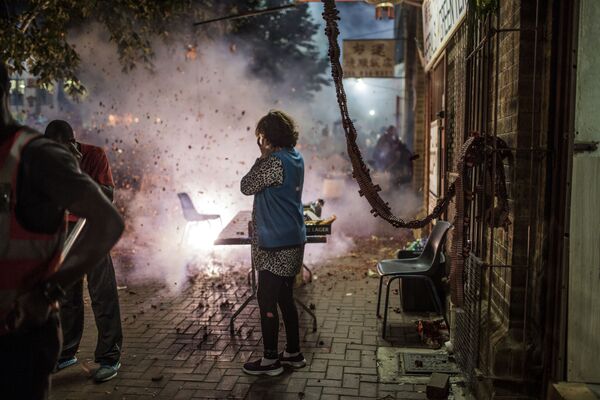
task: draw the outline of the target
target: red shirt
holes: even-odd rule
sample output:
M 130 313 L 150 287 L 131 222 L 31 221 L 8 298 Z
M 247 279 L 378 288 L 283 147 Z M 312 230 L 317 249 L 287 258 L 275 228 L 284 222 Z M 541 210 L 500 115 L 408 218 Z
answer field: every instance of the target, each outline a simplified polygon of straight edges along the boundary
M 82 157 L 80 161 L 80 166 L 81 170 L 92 178 L 98 184 L 106 186 L 114 187 L 114 182 L 110 166 L 105 152 L 103 148 L 96 146 L 82 143 L 78 143 L 80 152 L 82 153 Z M 79 219 L 74 215 L 70 214 L 69 217 L 69 221 L 74 222 Z
M 87 144 L 79 143 L 79 149 L 82 154 L 82 157 L 80 161 L 80 167 L 83 172 L 87 174 L 96 182 L 102 185 L 114 187 L 114 182 L 110 166 L 105 151 L 100 147 Z

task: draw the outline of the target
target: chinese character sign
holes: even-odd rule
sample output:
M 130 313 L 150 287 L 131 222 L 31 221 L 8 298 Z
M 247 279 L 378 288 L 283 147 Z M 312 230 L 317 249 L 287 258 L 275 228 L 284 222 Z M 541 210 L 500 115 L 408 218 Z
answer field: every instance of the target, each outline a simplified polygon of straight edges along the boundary
M 344 77 L 362 78 L 373 77 L 394 77 L 395 49 L 395 39 L 377 39 L 375 40 L 344 40 L 343 45 L 343 63 Z
M 426 61 L 428 69 L 451 36 L 454 30 L 460 23 L 466 14 L 467 4 L 467 0 L 424 0 L 422 8 L 424 47 L 424 57 Z

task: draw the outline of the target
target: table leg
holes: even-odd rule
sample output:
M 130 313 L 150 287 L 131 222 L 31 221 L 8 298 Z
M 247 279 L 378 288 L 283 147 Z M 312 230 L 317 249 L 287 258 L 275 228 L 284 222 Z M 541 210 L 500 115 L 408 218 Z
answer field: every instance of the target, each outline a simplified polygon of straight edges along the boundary
M 257 292 L 256 273 L 254 266 L 252 264 L 251 271 L 251 287 L 253 292 L 255 293 Z
M 234 333 L 234 320 L 249 303 L 251 301 L 255 298 L 257 293 L 256 282 L 256 276 L 254 266 L 252 263 L 250 274 L 251 274 L 250 279 L 251 288 L 252 292 L 250 295 L 233 314 L 230 320 L 230 325 L 229 323 L 230 330 L 230 334 L 233 335 Z
M 312 317 L 313 321 L 313 332 L 316 332 L 317 330 L 317 320 L 316 316 L 308 306 L 307 306 L 295 296 L 294 295 L 294 299 L 298 305 L 299 305 Z
M 230 334 L 233 335 L 234 333 L 234 320 L 249 303 L 251 301 L 256 297 L 256 293 L 254 290 L 251 295 L 247 298 L 235 312 L 232 316 L 230 320 Z
M 308 271 L 309 275 L 309 279 L 308 282 L 312 282 L 312 275 L 313 277 L 312 271 L 305 265 L 307 264 L 303 264 L 302 267 L 307 271 Z

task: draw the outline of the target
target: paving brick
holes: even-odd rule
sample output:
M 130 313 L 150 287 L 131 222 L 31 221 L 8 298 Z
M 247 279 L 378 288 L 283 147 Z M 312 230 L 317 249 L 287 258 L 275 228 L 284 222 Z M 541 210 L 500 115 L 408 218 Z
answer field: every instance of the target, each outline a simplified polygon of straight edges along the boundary
M 320 400 L 339 400 L 340 398 L 340 396 L 339 395 L 329 394 L 323 394 L 320 398 Z
M 237 382 L 238 378 L 237 376 L 223 376 L 221 380 L 219 382 L 216 388 L 217 390 L 226 391 L 231 391 L 234 387 Z
M 294 371 L 293 375 L 294 375 L 295 378 L 316 379 L 314 380 L 321 379 L 325 379 L 325 372 L 312 372 L 301 370 L 298 371 Z
M 401 392 L 403 393 L 398 393 L 396 398 L 399 400 L 426 400 L 427 398 L 426 394 L 425 393 L 405 392 Z
M 191 381 L 185 381 L 187 382 L 183 382 L 183 389 L 190 389 L 197 390 L 201 389 L 210 390 L 215 389 L 218 383 L 216 382 L 209 382 L 197 381 L 199 382 Z
M 332 366 L 344 366 L 344 367 L 348 366 L 355 367 L 360 367 L 361 364 L 360 361 L 337 360 L 336 360 L 329 360 L 328 363 Z
M 343 395 L 350 396 L 358 396 L 359 392 L 358 393 L 358 389 L 334 387 L 324 387 L 323 389 L 323 393 L 328 394 L 335 394 L 343 396 Z
M 301 392 L 306 400 L 380 399 L 389 393 L 393 398 L 422 399 L 425 393 L 419 393 L 420 386 L 378 383 L 376 355 L 377 346 L 389 346 L 388 342 L 379 339 L 379 320 L 374 317 L 375 283 L 364 276 L 366 261 L 381 255 L 361 254 L 356 266 L 343 271 L 345 262 L 335 262 L 319 271 L 319 279 L 299 289 L 296 294 L 306 302 L 315 302 L 319 326 L 318 333 L 310 332 L 311 319 L 300 309 L 301 348 L 309 364 L 305 369 L 289 370 L 279 377 L 255 377 L 244 374 L 241 367 L 244 362 L 263 356 L 258 306 L 252 301 L 236 321 L 237 335 L 229 336 L 228 325 L 232 309 L 219 307 L 226 300 L 237 305 L 249 294 L 243 274 L 225 274 L 221 278 L 200 280 L 181 293 L 168 297 L 160 296 L 156 286 L 128 286 L 137 295 L 122 294 L 121 299 L 124 333 L 123 367 L 111 386 L 95 385 L 79 371 L 65 371 L 55 375 L 51 400 L 135 399 L 188 399 L 215 398 L 275 400 L 288 399 L 298 400 Z M 95 331 L 93 318 L 87 318 L 84 337 L 80 349 L 80 358 L 93 356 L 95 336 L 87 333 Z M 285 346 L 285 332 L 281 329 L 279 347 Z M 92 316 L 88 298 L 86 316 Z M 162 379 L 153 382 L 151 378 L 160 375 Z M 331 277 L 324 271 L 331 271 Z
M 373 397 L 373 398 L 377 396 L 377 384 L 374 383 L 360 382 L 359 389 L 359 395 L 362 397 Z
M 326 372 L 326 378 L 329 379 L 342 379 L 343 374 L 344 370 L 344 367 L 340 366 L 329 366 Z
M 310 363 L 310 367 L 309 367 L 311 372 L 324 372 L 327 370 L 328 360 L 316 359 L 315 359 Z
M 369 374 L 373 375 L 377 375 L 377 370 L 372 368 L 358 367 L 357 367 L 348 366 L 344 367 L 344 373 L 351 374 L 362 374 L 369 375 Z
M 306 382 L 308 386 L 312 386 L 333 387 L 341 387 L 342 383 L 342 381 L 341 380 L 321 379 L 315 380 L 317 379 L 310 379 Z
M 251 385 L 250 384 L 240 383 L 238 382 L 233 388 L 230 393 L 233 398 L 238 398 L 242 399 L 245 398 L 250 389 Z
M 302 400 L 321 400 L 323 395 L 322 394 L 323 388 L 321 387 L 306 387 L 303 391 L 304 395 L 304 399 Z
M 193 397 L 194 393 L 194 391 L 192 390 L 181 390 L 177 392 L 173 398 L 173 400 L 187 400 Z
M 290 378 L 287 388 L 287 392 L 293 393 L 294 392 L 304 392 L 306 387 L 307 379 Z
M 356 390 L 359 386 L 360 380 L 360 375 L 350 374 L 344 374 L 343 377 L 343 384 L 342 382 L 343 387 L 348 388 L 356 388 Z

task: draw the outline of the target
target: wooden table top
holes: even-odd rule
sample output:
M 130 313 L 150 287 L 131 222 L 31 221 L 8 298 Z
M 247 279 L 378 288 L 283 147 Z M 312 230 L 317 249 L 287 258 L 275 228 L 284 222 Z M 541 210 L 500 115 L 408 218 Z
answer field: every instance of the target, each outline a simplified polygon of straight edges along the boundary
M 237 213 L 235 216 L 220 233 L 214 244 L 217 245 L 251 245 L 251 239 L 248 230 L 249 223 L 252 219 L 252 212 L 248 210 L 244 210 Z M 307 236 L 307 243 L 326 243 L 327 239 L 326 236 Z

